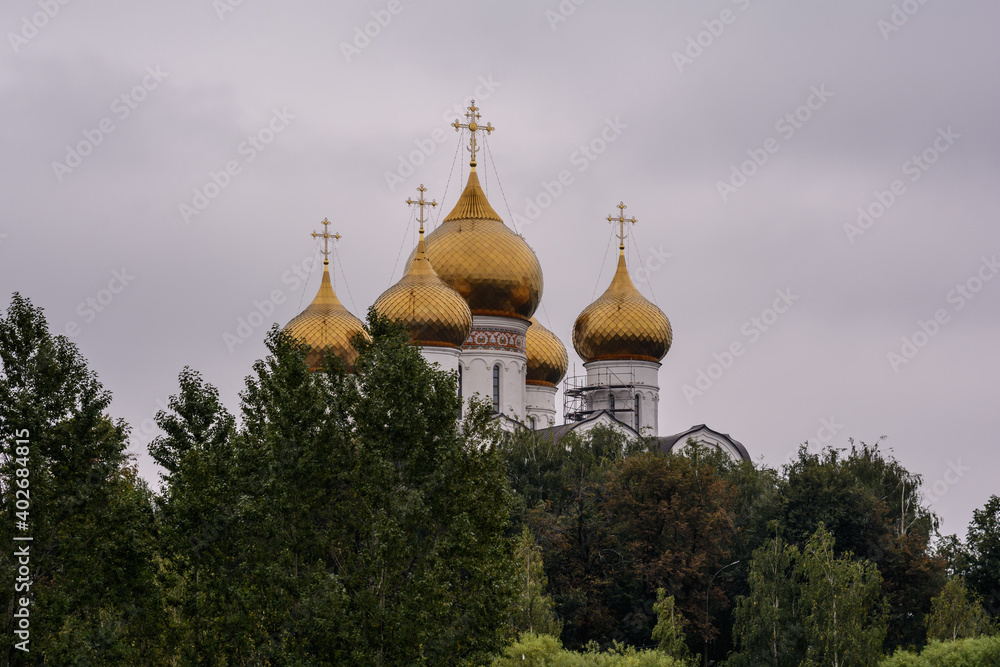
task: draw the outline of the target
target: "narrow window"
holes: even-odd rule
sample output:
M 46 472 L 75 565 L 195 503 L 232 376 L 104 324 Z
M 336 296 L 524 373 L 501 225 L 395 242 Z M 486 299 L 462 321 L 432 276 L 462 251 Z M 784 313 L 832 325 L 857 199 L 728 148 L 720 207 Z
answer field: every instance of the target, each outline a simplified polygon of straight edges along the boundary
M 609 408 L 612 413 L 614 413 L 616 409 L 616 403 L 614 394 L 609 394 Z
M 462 404 L 463 394 L 463 389 L 462 385 L 463 381 L 463 372 L 461 363 L 459 363 L 457 371 L 458 371 L 458 396 L 460 400 L 460 420 L 463 416 L 463 412 L 464 408 Z
M 529 416 L 529 421 L 531 430 L 536 430 L 536 421 L 534 416 Z
M 500 413 L 500 365 L 496 364 L 493 368 L 493 407 L 494 413 Z
M 635 409 L 635 425 L 636 431 L 640 431 L 640 423 L 641 425 L 640 416 L 640 395 L 637 393 L 634 399 Z

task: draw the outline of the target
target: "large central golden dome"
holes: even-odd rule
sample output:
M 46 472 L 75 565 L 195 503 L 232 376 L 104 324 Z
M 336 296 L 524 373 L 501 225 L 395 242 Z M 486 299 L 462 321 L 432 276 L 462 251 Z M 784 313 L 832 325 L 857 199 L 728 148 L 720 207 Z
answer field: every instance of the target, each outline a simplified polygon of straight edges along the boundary
M 641 295 L 631 280 L 625 262 L 624 249 L 620 248 L 617 270 L 608 289 L 578 316 L 573 328 L 573 345 L 580 357 L 586 362 L 605 360 L 628 359 L 659 362 L 667 353 L 672 343 L 672 330 L 669 320 L 659 308 Z
M 305 310 L 294 318 L 284 327 L 284 331 L 308 345 L 310 349 L 305 361 L 311 370 L 319 370 L 323 367 L 325 356 L 329 350 L 344 362 L 348 369 L 352 368 L 359 352 L 351 345 L 351 339 L 358 334 L 371 339 L 364 330 L 362 322 L 345 308 L 336 295 L 331 284 L 327 262 L 324 260 L 324 269 L 320 288 L 315 298 Z
M 408 327 L 414 344 L 424 346 L 438 346 L 460 348 L 469 336 L 472 328 L 472 314 L 463 298 L 440 279 L 426 256 L 424 234 L 421 226 L 418 247 L 406 273 L 400 281 L 391 287 L 376 300 L 374 307 L 384 317 L 403 321 Z
M 473 315 L 493 315 L 529 320 L 539 304 L 543 287 L 542 271 L 536 255 L 521 236 L 509 229 L 490 205 L 482 189 L 474 166 L 472 166 L 467 185 L 454 208 L 441 225 L 426 237 L 426 253 L 438 276 L 465 299 Z

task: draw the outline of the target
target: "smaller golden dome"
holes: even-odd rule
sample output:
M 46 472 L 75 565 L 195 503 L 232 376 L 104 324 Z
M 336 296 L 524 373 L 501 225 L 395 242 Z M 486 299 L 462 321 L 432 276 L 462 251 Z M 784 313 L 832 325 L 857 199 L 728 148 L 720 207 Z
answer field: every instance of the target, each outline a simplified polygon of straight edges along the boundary
M 467 339 L 472 329 L 472 314 L 465 300 L 438 277 L 426 255 L 422 224 L 418 246 L 405 275 L 376 300 L 374 307 L 381 315 L 390 319 L 403 321 L 409 328 L 414 345 L 460 348 Z
M 669 321 L 662 310 L 642 296 L 632 282 L 627 270 L 623 247 L 620 248 L 617 270 L 607 290 L 581 313 L 574 324 L 573 343 L 575 349 L 585 363 L 600 360 L 629 359 L 659 362 L 668 352 L 672 343 L 672 329 Z
M 568 367 L 568 357 L 566 348 L 555 334 L 540 324 L 535 317 L 531 317 L 526 337 L 527 373 L 526 384 L 556 387 L 565 375 Z
M 371 339 L 364 330 L 362 322 L 345 308 L 334 292 L 329 275 L 328 263 L 324 260 L 324 269 L 321 284 L 317 295 L 306 309 L 294 318 L 284 327 L 284 331 L 306 344 L 311 348 L 305 359 L 311 371 L 322 369 L 327 351 L 334 353 L 342 360 L 348 368 L 352 368 L 358 354 L 350 342 L 355 335 L 360 334 L 367 339 Z

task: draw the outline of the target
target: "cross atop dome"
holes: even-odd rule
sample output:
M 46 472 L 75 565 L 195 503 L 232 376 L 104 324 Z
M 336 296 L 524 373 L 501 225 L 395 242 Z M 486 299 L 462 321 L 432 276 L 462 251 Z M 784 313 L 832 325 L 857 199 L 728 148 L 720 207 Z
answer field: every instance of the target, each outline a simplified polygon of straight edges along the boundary
M 427 190 L 422 183 L 417 189 L 419 193 L 419 200 L 413 200 L 412 198 L 408 198 L 406 202 L 409 205 L 418 205 L 419 207 L 418 221 L 420 225 L 419 233 L 424 234 L 424 224 L 426 221 L 424 214 L 424 210 L 426 206 L 436 207 L 438 204 L 435 199 L 429 202 L 424 199 L 424 194 Z
M 328 230 L 330 223 L 326 217 L 322 222 L 324 229 L 322 233 L 314 231 L 311 235 L 314 238 L 324 238 L 324 244 L 323 252 L 324 258 L 324 265 L 328 265 L 329 261 L 328 260 L 331 250 L 329 248 L 329 239 L 333 238 L 335 243 L 342 237 L 338 233 L 330 234 Z
M 465 124 L 459 123 L 457 118 L 452 125 L 457 132 L 467 128 L 470 132 L 470 141 L 469 148 L 471 155 L 470 166 L 476 167 L 476 155 L 478 148 L 476 134 L 477 131 L 484 131 L 489 135 L 495 128 L 488 122 L 484 127 L 478 123 L 481 116 L 479 113 L 479 108 L 475 106 L 475 102 L 473 98 L 465 115 L 468 120 Z
M 618 232 L 620 243 L 619 249 L 624 251 L 624 240 L 627 235 L 625 229 L 626 223 L 630 223 L 633 225 L 638 221 L 634 216 L 630 219 L 624 217 L 624 210 L 628 207 L 621 201 L 617 207 L 619 209 L 619 213 L 618 217 L 608 216 L 607 221 L 611 223 L 617 223 L 619 226 L 619 232 Z

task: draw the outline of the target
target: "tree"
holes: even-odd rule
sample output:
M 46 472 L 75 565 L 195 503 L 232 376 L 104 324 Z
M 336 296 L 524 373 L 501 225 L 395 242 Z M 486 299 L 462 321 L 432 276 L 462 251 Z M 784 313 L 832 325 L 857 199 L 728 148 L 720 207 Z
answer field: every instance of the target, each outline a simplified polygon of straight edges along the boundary
M 990 631 L 989 619 L 978 597 L 969 592 L 962 577 L 952 576 L 939 595 L 933 599 L 931 613 L 927 618 L 927 629 L 928 639 L 943 641 L 977 637 Z
M 607 487 L 607 506 L 621 554 L 642 586 L 639 592 L 643 605 L 633 613 L 633 625 L 629 639 L 636 644 L 644 643 L 650 635 L 656 618 L 645 612 L 645 601 L 655 601 L 657 588 L 664 588 L 675 597 L 679 609 L 694 631 L 706 642 L 712 639 L 719 633 L 705 609 L 706 591 L 717 608 L 725 606 L 728 601 L 721 587 L 709 587 L 713 575 L 726 561 L 732 536 L 732 520 L 730 509 L 733 491 L 720 476 L 712 463 L 700 461 L 695 449 L 695 456 L 646 453 L 628 457 L 610 471 Z
M 946 562 L 930 549 L 930 539 L 937 527 L 937 518 L 921 505 L 920 476 L 909 473 L 898 461 L 875 446 L 852 443 L 848 451 L 827 448 L 816 454 L 801 448 L 797 459 L 785 468 L 780 488 L 782 514 L 779 525 L 787 540 L 801 549 L 821 523 L 833 535 L 837 556 L 852 553 L 868 559 L 877 566 L 882 577 L 882 592 L 889 604 L 886 643 L 887 652 L 899 646 L 920 646 L 925 636 L 924 616 L 929 612 L 931 598 L 939 592 L 944 583 Z
M 775 667 L 795 667 L 803 654 L 801 612 L 799 597 L 801 593 L 796 568 L 800 555 L 799 549 L 776 536 L 753 553 L 749 574 L 749 594 L 738 599 L 735 615 L 734 634 L 738 649 L 725 664 L 733 667 L 769 665 Z
M 657 616 L 657 622 L 652 632 L 652 639 L 658 642 L 659 650 L 680 662 L 684 662 L 690 660 L 690 651 L 686 644 L 684 632 L 685 621 L 682 615 L 676 610 L 674 596 L 667 596 L 665 589 L 661 588 L 656 591 L 657 601 L 652 607 Z
M 886 618 L 879 597 L 881 577 L 876 567 L 868 561 L 856 561 L 848 556 L 840 558 L 835 557 L 833 536 L 821 525 L 807 543 L 801 555 L 797 570 L 802 580 L 801 601 L 804 640 L 806 645 L 806 665 L 829 665 L 833 667 L 866 667 L 877 663 L 882 655 L 882 646 L 886 632 Z
M 966 541 L 968 552 L 968 568 L 967 581 L 971 588 L 986 601 L 987 611 L 995 618 L 1000 617 L 1000 497 L 993 495 L 988 500 L 984 507 L 973 511 L 973 518 L 968 529 Z
M 564 622 L 562 640 L 569 648 L 578 649 L 594 639 L 606 643 L 623 636 L 619 630 L 620 619 L 632 612 L 636 585 L 625 568 L 621 552 L 617 547 L 604 503 L 607 471 L 622 459 L 628 445 L 618 431 L 597 427 L 582 436 L 571 434 L 558 441 L 530 432 L 517 433 L 505 441 L 505 452 L 509 479 L 518 499 L 525 521 L 535 534 L 543 553 L 545 570 L 558 616 Z
M 156 539 L 150 491 L 139 478 L 127 450 L 128 428 L 121 420 L 113 421 L 106 411 L 112 399 L 74 345 L 63 336 L 51 336 L 43 312 L 16 293 L 0 322 L 0 442 L 5 443 L 0 459 L 0 539 L 6 546 L 0 553 L 0 568 L 7 583 L 0 594 L 4 631 L 0 646 L 0 664 L 12 665 L 18 652 L 14 613 L 22 597 L 29 598 L 29 652 L 39 663 L 127 665 L 160 661 L 166 649 L 163 641 L 168 621 L 161 590 L 157 581 Z M 14 547 L 26 547 L 28 564 L 13 559 Z M 14 590 L 15 568 L 27 590 Z M 31 536 L 31 541 L 13 542 L 14 537 Z
M 268 336 L 269 357 L 256 363 L 241 398 L 242 425 L 238 429 L 217 402 L 217 393 L 190 370 L 181 374 L 181 392 L 158 419 L 167 434 L 155 447 L 167 470 L 162 505 L 166 531 L 178 538 L 193 531 L 194 540 L 172 539 L 170 561 L 177 578 L 178 609 L 188 626 L 189 654 L 208 664 L 480 664 L 502 647 L 514 592 L 514 570 L 509 538 L 511 497 L 497 443 L 501 438 L 485 405 L 473 405 L 460 427 L 456 377 L 429 366 L 411 344 L 406 330 L 369 312 L 370 341 L 354 340 L 360 354 L 351 374 L 331 355 L 323 372 L 311 373 L 305 363 L 306 347 L 274 328 Z M 214 655 L 205 655 L 198 647 L 214 645 Z M 206 621 L 206 632 L 192 628 L 194 622 Z M 201 497 L 194 491 L 203 484 L 211 485 Z
M 512 624 L 515 637 L 525 632 L 557 636 L 561 634 L 562 624 L 554 613 L 554 603 L 551 597 L 546 594 L 547 580 L 544 571 L 541 549 L 537 545 L 533 535 L 527 526 L 523 526 L 514 546 L 514 555 L 517 566 L 516 580 L 517 586 L 517 597 L 514 604 Z

